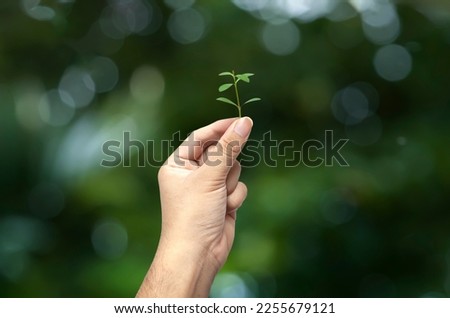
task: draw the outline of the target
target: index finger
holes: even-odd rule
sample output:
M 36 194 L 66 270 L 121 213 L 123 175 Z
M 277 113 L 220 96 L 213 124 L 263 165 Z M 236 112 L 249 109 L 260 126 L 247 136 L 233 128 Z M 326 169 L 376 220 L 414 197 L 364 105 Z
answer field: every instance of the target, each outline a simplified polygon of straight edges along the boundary
M 174 152 L 169 158 L 168 161 L 170 163 L 179 163 L 180 160 L 185 161 L 198 161 L 201 157 L 206 147 L 218 141 L 222 136 L 228 128 L 237 118 L 230 118 L 219 120 L 192 132 Z

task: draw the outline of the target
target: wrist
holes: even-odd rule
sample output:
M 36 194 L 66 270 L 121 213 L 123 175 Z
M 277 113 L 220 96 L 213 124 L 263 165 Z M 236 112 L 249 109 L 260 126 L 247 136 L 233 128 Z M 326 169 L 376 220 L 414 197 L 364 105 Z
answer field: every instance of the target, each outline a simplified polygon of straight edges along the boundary
M 219 268 L 215 260 L 211 260 L 209 253 L 205 250 L 199 250 L 198 247 L 187 244 L 180 243 L 170 244 L 162 240 L 159 245 L 154 259 L 151 266 L 139 291 L 136 297 L 161 297 L 165 298 L 180 297 L 208 297 L 211 285 Z

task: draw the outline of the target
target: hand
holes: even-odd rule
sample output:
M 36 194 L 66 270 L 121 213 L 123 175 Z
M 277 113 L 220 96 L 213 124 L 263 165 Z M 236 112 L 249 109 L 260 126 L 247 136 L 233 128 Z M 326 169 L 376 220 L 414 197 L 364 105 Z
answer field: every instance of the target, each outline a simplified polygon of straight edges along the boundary
M 207 297 L 214 277 L 227 259 L 234 239 L 236 215 L 236 210 L 241 206 L 247 194 L 247 188 L 239 179 L 241 168 L 236 159 L 248 138 L 253 124 L 249 117 L 230 119 L 221 120 L 193 132 L 169 158 L 158 174 L 161 198 L 162 214 L 162 229 L 159 245 L 152 265 L 138 293 L 137 297 Z

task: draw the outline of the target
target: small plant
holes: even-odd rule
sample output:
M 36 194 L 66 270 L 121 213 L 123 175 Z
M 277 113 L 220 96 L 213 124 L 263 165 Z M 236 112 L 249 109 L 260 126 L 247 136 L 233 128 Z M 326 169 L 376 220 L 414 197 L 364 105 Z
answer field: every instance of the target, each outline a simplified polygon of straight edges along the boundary
M 223 72 L 218 75 L 221 76 L 228 76 L 232 77 L 233 83 L 226 83 L 219 86 L 218 91 L 223 93 L 232 87 L 234 87 L 236 99 L 236 102 L 224 97 L 218 97 L 216 100 L 229 104 L 233 105 L 238 108 L 239 117 L 242 117 L 242 113 L 241 109 L 243 105 L 262 100 L 257 97 L 249 99 L 241 105 L 237 83 L 241 81 L 248 83 L 250 83 L 250 77 L 255 75 L 253 73 L 249 73 L 237 74 L 233 71 L 231 72 Z

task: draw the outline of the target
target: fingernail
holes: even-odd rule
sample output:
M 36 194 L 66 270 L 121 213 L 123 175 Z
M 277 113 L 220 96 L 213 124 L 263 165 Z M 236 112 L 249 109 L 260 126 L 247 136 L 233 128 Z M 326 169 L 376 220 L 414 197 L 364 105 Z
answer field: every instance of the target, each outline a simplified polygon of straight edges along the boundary
M 235 132 L 242 137 L 247 137 L 250 133 L 251 129 L 253 125 L 253 121 L 248 117 L 242 117 L 244 118 L 240 118 L 236 123 L 234 127 L 234 132 Z

